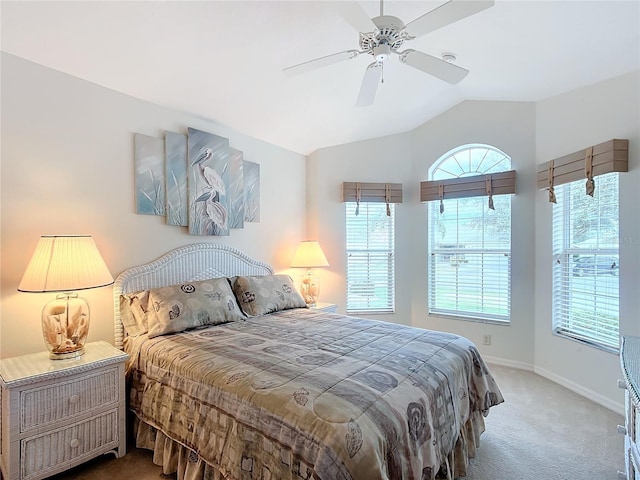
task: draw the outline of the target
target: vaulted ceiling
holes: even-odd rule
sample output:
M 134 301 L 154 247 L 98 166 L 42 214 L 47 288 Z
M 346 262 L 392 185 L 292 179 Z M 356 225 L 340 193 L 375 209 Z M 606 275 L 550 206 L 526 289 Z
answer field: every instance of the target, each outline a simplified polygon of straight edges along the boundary
M 384 79 L 371 106 L 355 107 L 366 66 L 374 60 L 367 54 L 293 77 L 284 75 L 282 69 L 314 58 L 358 48 L 358 32 L 345 18 L 340 4 L 324 1 L 235 1 L 47 2 L 1 1 L 1 50 L 150 102 L 195 114 L 282 147 L 305 154 L 322 147 L 409 131 L 465 99 L 520 101 L 535 101 L 640 69 L 640 1 L 547 1 L 497 0 L 492 7 L 407 42 L 406 46 L 439 58 L 447 51 L 456 54 L 456 64 L 471 72 L 454 86 L 391 58 L 384 65 Z M 384 13 L 408 22 L 444 4 L 440 1 L 385 1 Z M 380 14 L 380 3 L 364 1 L 356 3 L 370 18 Z

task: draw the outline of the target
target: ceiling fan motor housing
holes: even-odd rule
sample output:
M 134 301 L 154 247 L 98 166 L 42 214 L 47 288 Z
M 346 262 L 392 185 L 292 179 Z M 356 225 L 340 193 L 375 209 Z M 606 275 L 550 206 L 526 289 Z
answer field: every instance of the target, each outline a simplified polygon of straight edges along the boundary
M 401 47 L 406 37 L 406 33 L 403 32 L 405 25 L 398 17 L 384 15 L 371 19 L 378 29 L 374 32 L 360 33 L 360 47 L 362 51 L 372 54 L 379 61 L 383 61 L 390 55 L 391 51 L 394 51 Z

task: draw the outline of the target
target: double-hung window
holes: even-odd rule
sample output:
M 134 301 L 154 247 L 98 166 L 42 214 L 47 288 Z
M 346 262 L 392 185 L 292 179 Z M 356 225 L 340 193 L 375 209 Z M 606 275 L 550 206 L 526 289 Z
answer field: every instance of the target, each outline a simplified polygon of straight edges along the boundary
M 392 313 L 394 308 L 394 204 L 388 205 L 389 213 L 385 203 L 360 203 L 359 208 L 355 202 L 346 202 L 346 243 L 347 265 L 347 313 Z
M 443 198 L 442 202 L 430 201 L 428 207 L 428 295 L 429 313 L 475 320 L 509 323 L 510 319 L 511 273 L 511 195 L 498 195 L 492 198 L 493 209 L 489 207 L 488 196 L 472 196 L 465 198 Z M 491 174 L 509 171 L 511 167 L 511 159 L 497 148 L 486 145 L 473 144 L 462 146 L 447 153 L 432 166 L 429 172 L 430 180 L 435 181 Z
M 619 179 L 618 172 L 597 176 L 597 186 L 593 197 L 586 195 L 584 179 L 555 187 L 557 203 L 553 208 L 553 327 L 555 333 L 583 341 L 608 350 L 617 351 L 619 344 Z

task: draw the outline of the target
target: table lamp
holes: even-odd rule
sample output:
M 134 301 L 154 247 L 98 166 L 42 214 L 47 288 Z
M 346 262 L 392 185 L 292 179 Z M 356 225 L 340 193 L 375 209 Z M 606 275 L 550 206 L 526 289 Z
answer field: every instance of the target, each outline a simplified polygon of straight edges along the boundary
M 326 257 L 317 241 L 302 241 L 298 247 L 291 262 L 291 267 L 296 268 L 307 268 L 307 271 L 302 280 L 301 293 L 307 305 L 314 306 L 318 303 L 320 288 L 320 279 L 314 276 L 311 269 L 318 267 L 327 267 L 329 264 Z
M 84 346 L 88 333 L 90 320 L 89 307 L 85 300 L 78 297 L 77 290 L 89 289 L 111 285 L 114 281 L 91 236 L 87 235 L 52 236 L 41 237 L 18 287 L 18 291 L 35 293 L 52 292 L 62 292 L 53 300 L 46 304 L 42 312 L 42 328 L 45 343 L 49 351 L 49 357 L 56 360 L 79 357 L 84 353 Z

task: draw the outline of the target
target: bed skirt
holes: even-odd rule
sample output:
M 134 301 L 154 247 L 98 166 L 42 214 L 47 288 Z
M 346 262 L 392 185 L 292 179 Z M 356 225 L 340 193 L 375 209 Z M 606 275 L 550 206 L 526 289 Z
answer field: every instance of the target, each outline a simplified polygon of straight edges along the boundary
M 158 429 L 138 419 L 134 414 L 133 431 L 135 439 L 136 447 L 151 450 L 153 454 L 153 463 L 162 467 L 164 474 L 177 474 L 177 480 L 237 480 L 236 478 L 223 472 L 216 466 L 206 462 L 193 451 L 169 437 Z M 469 458 L 474 457 L 479 445 L 480 436 L 485 430 L 484 418 L 482 412 L 473 412 L 468 420 L 462 428 L 454 449 L 448 456 L 437 477 L 450 480 L 466 476 Z M 280 479 L 262 479 L 266 480 L 282 480 Z

